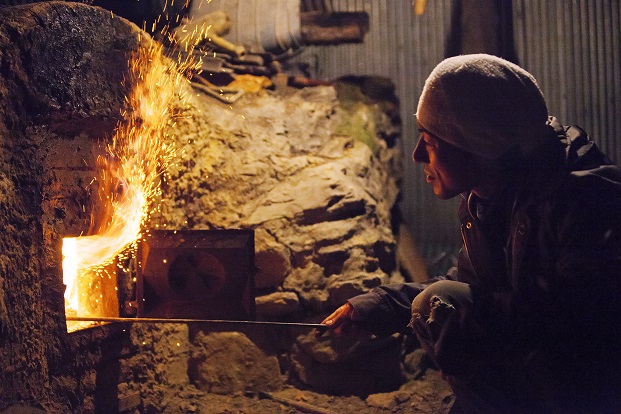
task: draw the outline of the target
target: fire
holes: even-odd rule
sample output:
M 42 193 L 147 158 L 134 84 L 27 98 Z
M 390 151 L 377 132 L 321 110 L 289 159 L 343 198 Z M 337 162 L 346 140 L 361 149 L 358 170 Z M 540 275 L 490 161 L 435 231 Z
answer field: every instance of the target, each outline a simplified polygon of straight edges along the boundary
M 66 313 L 81 316 L 104 316 L 92 302 L 98 302 L 104 296 L 97 293 L 106 278 L 115 278 L 115 261 L 118 256 L 134 249 L 141 236 L 143 225 L 149 219 L 150 201 L 161 195 L 160 182 L 174 154 L 173 148 L 166 143 L 167 129 L 175 119 L 172 110 L 175 99 L 183 98 L 179 86 L 183 78 L 181 65 L 163 56 L 162 45 L 152 42 L 151 47 L 143 48 L 130 60 L 129 84 L 134 86 L 132 92 L 126 99 L 127 109 L 124 121 L 117 128 L 111 142 L 106 148 L 106 156 L 98 159 L 98 169 L 102 172 L 96 179 L 99 186 L 99 196 L 105 211 L 104 218 L 98 217 L 96 226 L 93 219 L 88 235 L 63 239 L 63 281 L 66 286 L 65 297 Z

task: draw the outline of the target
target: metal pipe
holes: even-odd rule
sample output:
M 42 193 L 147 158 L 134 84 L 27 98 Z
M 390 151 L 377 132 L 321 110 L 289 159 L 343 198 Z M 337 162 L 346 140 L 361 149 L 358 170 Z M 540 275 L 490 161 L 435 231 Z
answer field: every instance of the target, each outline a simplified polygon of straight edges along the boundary
M 213 324 L 248 325 L 278 326 L 285 327 L 302 327 L 318 329 L 322 331 L 328 329 L 328 326 L 324 324 L 314 323 L 290 322 L 256 321 L 234 320 L 195 319 L 158 318 L 147 318 L 107 317 L 77 317 L 67 316 L 66 321 L 87 322 L 114 322 L 137 323 L 178 323 L 182 324 L 193 323 Z

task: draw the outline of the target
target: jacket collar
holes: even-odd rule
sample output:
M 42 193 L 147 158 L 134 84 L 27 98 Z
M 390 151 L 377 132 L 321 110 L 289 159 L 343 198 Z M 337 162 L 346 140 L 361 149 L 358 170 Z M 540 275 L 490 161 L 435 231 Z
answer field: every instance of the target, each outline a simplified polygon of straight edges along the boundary
M 591 174 L 605 176 L 609 179 L 621 182 L 621 170 L 613 165 L 610 159 L 600 151 L 585 131 L 576 126 L 562 126 L 555 117 L 550 117 L 548 122 L 549 132 L 549 139 L 533 151 L 527 156 L 518 157 L 519 162 L 515 162 L 504 183 L 486 205 L 487 214 L 492 214 L 492 210 L 506 206 L 510 199 L 511 210 L 522 209 L 550 196 L 563 184 L 570 174 L 580 175 Z M 479 220 L 483 217 L 477 213 L 477 197 L 471 193 L 461 193 L 461 200 L 458 212 L 461 223 L 470 220 Z
M 524 208 L 546 197 L 558 188 L 562 181 L 561 177 L 567 174 L 567 162 L 569 151 L 564 127 L 559 124 L 555 118 L 550 118 L 548 133 L 550 138 L 534 150 L 527 157 L 518 154 L 508 158 L 512 165 L 506 176 L 505 180 L 496 193 L 488 200 L 483 202 L 471 192 L 461 194 L 462 198 L 458 212 L 461 223 L 470 220 L 478 221 L 487 219 L 480 214 L 481 204 L 485 205 L 486 214 L 496 218 L 500 214 L 506 214 L 508 209 L 513 212 L 518 208 Z M 571 153 L 580 148 L 576 144 Z M 505 212 L 497 212 L 498 208 Z

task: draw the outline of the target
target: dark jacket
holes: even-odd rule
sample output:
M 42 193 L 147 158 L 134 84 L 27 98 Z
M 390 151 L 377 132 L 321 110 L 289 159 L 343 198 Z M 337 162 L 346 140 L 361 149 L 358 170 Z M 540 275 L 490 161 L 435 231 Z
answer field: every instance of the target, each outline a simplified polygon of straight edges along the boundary
M 491 200 L 484 202 L 473 195 L 464 194 L 458 210 L 463 241 L 456 268 L 444 277 L 471 284 L 475 306 L 462 323 L 463 331 L 454 335 L 455 344 L 445 344 L 456 351 L 452 363 L 440 368 L 447 374 L 472 375 L 505 372 L 509 378 L 507 384 L 517 381 L 554 400 L 577 398 L 582 401 L 607 398 L 614 393 L 621 394 L 619 375 L 621 368 L 621 171 L 603 154 L 580 128 L 562 126 L 551 117 L 550 140 L 535 153 L 511 167 L 504 186 Z M 425 285 L 407 284 L 396 286 L 384 286 L 351 301 L 358 313 L 381 333 L 404 331 L 410 317 L 410 303 Z

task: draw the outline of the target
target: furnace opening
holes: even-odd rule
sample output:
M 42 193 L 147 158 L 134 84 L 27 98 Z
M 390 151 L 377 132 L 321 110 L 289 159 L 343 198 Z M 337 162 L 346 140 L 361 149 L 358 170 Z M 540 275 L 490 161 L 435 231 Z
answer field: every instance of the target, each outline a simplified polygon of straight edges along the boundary
M 132 86 L 132 90 L 125 99 L 126 105 L 123 112 L 123 117 L 105 150 L 105 155 L 97 158 L 96 174 L 88 186 L 97 186 L 94 205 L 89 228 L 84 236 L 63 238 L 63 282 L 66 287 L 65 296 L 66 316 L 119 316 L 119 304 L 115 294 L 118 290 L 116 279 L 116 268 L 127 259 L 128 252 L 135 251 L 137 243 L 143 236 L 143 231 L 154 204 L 161 192 L 160 185 L 174 152 L 170 145 L 166 145 L 167 129 L 174 118 L 172 102 L 179 99 L 179 84 L 183 77 L 184 64 L 170 60 L 163 55 L 161 46 L 153 41 L 148 48 L 142 48 L 130 58 L 127 84 Z
M 66 287 L 65 294 L 65 317 L 119 317 L 118 289 L 116 276 L 117 266 L 116 261 L 96 267 L 83 267 L 81 250 L 84 246 L 86 238 L 71 237 L 63 239 L 62 251 L 63 255 L 63 282 Z M 67 331 L 71 332 L 92 326 L 92 322 L 84 322 L 67 320 Z

